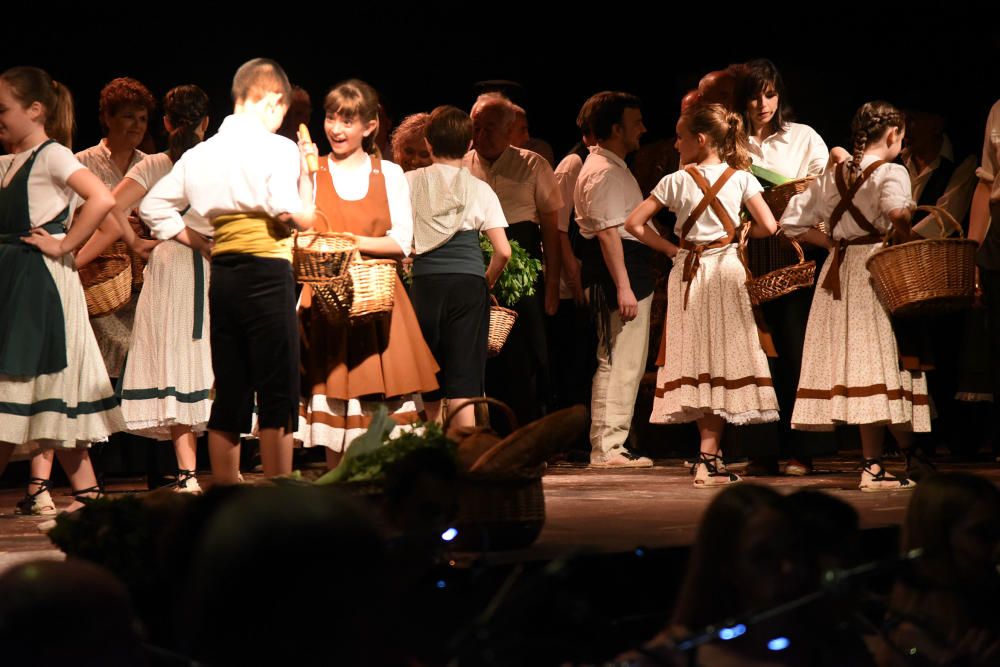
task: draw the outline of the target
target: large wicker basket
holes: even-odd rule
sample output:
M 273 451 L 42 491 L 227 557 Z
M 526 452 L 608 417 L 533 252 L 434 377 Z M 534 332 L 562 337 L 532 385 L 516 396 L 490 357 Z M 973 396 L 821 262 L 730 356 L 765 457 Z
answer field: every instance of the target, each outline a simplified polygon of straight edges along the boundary
M 541 532 L 545 521 L 545 508 L 541 469 L 524 474 L 500 474 L 466 473 L 459 477 L 459 513 L 455 523 L 458 533 L 453 545 L 458 550 L 487 551 L 523 548 L 532 544 Z
M 790 237 L 787 240 L 796 253 L 798 261 L 794 264 L 781 267 L 760 276 L 754 277 L 747 254 L 747 242 L 749 238 L 750 224 L 745 223 L 740 230 L 740 239 L 738 251 L 746 273 L 746 286 L 751 303 L 755 306 L 770 301 L 799 289 L 812 286 L 814 282 L 816 266 L 814 261 L 806 261 L 800 244 Z M 781 235 L 780 231 L 775 236 Z
M 886 234 L 883 247 L 873 253 L 865 263 L 871 274 L 873 287 L 880 301 L 893 316 L 945 312 L 970 307 L 975 300 L 975 255 L 978 247 L 975 241 L 959 238 L 928 239 L 889 245 L 892 234 L 892 228 Z M 944 230 L 946 217 L 953 226 L 958 225 L 948 212 L 935 206 L 919 206 L 916 210 L 925 210 L 932 214 Z
M 500 353 L 517 319 L 516 311 L 500 306 L 495 297 L 491 295 L 491 302 L 488 341 L 488 356 L 493 357 Z
M 132 283 L 131 261 L 128 255 L 115 254 L 99 256 L 78 271 L 83 286 L 89 315 L 94 318 L 109 315 L 128 303 L 131 297 Z
M 345 277 L 357 253 L 357 242 L 352 234 L 328 232 L 306 232 L 301 234 L 296 233 L 293 245 L 293 263 L 297 281 L 305 283 L 322 282 Z
M 780 219 L 792 197 L 806 190 L 815 177 L 808 177 L 789 181 L 779 185 L 766 189 L 762 193 L 762 197 L 774 216 L 776 220 Z
M 373 259 L 356 261 L 350 264 L 349 271 L 353 289 L 353 297 L 350 307 L 350 319 L 352 323 L 362 323 L 390 315 L 393 307 L 395 286 L 397 279 L 395 260 Z

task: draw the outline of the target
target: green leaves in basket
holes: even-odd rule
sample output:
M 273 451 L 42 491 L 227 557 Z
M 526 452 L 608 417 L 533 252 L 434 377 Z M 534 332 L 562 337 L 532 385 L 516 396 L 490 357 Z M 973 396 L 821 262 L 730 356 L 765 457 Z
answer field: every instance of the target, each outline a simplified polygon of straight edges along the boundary
M 751 173 L 760 181 L 761 185 L 765 188 L 785 183 L 793 179 L 788 178 L 775 172 L 753 164 L 750 169 Z
M 343 481 L 348 473 L 348 467 L 353 458 L 378 450 L 382 446 L 395 426 L 395 422 L 389 417 L 388 408 L 383 404 L 379 404 L 373 416 L 369 427 L 366 432 L 352 441 L 337 467 L 316 480 L 316 484 L 323 485 Z
M 316 481 L 316 484 L 331 484 L 341 482 L 354 482 L 380 480 L 384 476 L 387 469 L 416 450 L 427 448 L 442 448 L 454 459 L 456 455 L 456 445 L 446 438 L 439 424 L 433 423 L 424 423 L 389 440 L 387 432 L 381 447 L 355 454 L 348 460 L 347 455 L 337 468 Z M 352 451 L 354 443 L 348 451 Z
M 515 241 L 510 241 L 511 251 L 511 257 L 497 281 L 493 289 L 495 295 L 500 304 L 509 307 L 515 305 L 522 297 L 534 295 L 537 278 L 542 269 L 542 263 L 538 260 L 533 258 Z M 486 236 L 480 236 L 480 245 L 484 258 L 484 263 L 487 267 L 493 253 L 493 247 Z

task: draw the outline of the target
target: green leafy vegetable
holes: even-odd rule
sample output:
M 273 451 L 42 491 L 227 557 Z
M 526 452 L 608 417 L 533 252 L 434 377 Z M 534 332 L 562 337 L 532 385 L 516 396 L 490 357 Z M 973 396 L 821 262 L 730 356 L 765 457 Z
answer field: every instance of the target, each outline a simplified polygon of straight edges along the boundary
M 533 258 L 515 241 L 510 241 L 511 251 L 511 257 L 497 281 L 493 290 L 500 304 L 509 307 L 515 305 L 522 297 L 534 295 L 535 291 L 535 286 L 538 276 L 542 269 L 542 263 L 538 260 Z M 493 248 L 486 236 L 480 236 L 480 245 L 484 258 L 484 264 L 488 266 L 493 253 Z

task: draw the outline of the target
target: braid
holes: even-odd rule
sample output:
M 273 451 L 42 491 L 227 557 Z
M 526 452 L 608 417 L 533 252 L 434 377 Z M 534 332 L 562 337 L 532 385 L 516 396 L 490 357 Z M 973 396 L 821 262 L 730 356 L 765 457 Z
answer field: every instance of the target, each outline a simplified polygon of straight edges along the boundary
M 847 180 L 849 185 L 853 185 L 862 173 L 861 162 L 867 147 L 883 138 L 890 127 L 902 128 L 904 124 L 903 114 L 890 103 L 882 101 L 872 101 L 864 104 L 856 113 L 852 122 L 853 143 L 851 159 L 847 165 Z

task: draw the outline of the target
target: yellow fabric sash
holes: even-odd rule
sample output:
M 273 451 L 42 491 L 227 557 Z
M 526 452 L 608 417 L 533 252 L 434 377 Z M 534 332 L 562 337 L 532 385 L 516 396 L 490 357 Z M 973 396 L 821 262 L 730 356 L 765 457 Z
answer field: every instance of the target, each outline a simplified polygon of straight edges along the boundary
M 288 225 L 259 212 L 221 215 L 213 219 L 212 224 L 215 231 L 212 256 L 232 253 L 247 254 L 259 257 L 292 260 L 291 239 L 291 231 Z

